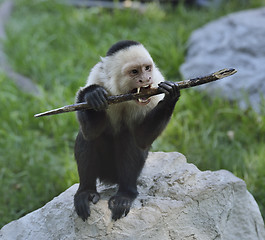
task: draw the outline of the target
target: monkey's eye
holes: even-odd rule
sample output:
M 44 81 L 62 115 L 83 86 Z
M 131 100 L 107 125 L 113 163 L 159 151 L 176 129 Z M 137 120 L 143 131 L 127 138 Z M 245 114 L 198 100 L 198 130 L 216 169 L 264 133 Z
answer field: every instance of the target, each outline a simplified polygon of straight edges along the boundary
M 133 69 L 132 71 L 131 69 L 131 73 L 135 75 L 138 74 L 138 70 L 137 69 Z
M 145 67 L 145 71 L 151 71 L 151 66 L 149 65 Z

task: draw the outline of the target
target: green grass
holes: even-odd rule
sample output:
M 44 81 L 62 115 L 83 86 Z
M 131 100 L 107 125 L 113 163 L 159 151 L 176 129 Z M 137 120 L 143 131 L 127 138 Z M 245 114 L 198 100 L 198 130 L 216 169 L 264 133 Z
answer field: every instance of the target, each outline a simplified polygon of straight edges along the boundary
M 43 119 L 34 119 L 32 115 L 48 104 L 43 100 L 48 101 L 50 97 L 45 94 L 43 99 L 39 99 L 23 93 L 18 90 L 10 80 L 1 75 L 0 80 L 1 87 L 0 92 L 1 107 L 0 110 L 1 126 L 0 133 L 0 173 L 1 186 L 0 191 L 1 198 L 0 199 L 0 217 L 1 225 L 19 217 L 30 211 L 35 209 L 44 204 L 54 196 L 57 195 L 59 190 L 62 190 L 78 180 L 75 164 L 73 160 L 73 154 L 71 150 L 74 137 L 73 129 L 68 129 L 67 125 L 78 127 L 73 116 L 66 119 L 62 119 L 58 118 L 51 121 Z
M 4 44 L 10 63 L 16 71 L 28 76 L 40 87 L 42 94 L 39 98 L 23 93 L 4 75 L 0 74 L 0 99 L 1 103 L 0 114 L 1 121 L 0 136 L 0 226 L 40 207 L 78 180 L 73 153 L 73 146 L 78 127 L 74 113 L 43 118 L 34 119 L 33 114 L 73 103 L 76 90 L 85 84 L 86 78 L 90 69 L 113 43 L 121 39 L 132 39 L 143 42 L 168 80 L 180 80 L 179 66 L 184 61 L 187 41 L 191 31 L 212 20 L 231 12 L 246 8 L 265 5 L 264 1 L 256 0 L 244 5 L 232 0 L 220 9 L 205 9 L 187 8 L 181 5 L 174 10 L 162 10 L 152 3 L 145 14 L 128 10 L 123 11 L 117 10 L 111 11 L 98 8 L 82 9 L 57 4 L 53 1 L 29 0 L 17 0 L 13 15 L 7 27 L 7 40 Z M 220 99 L 210 99 L 202 93 L 190 89 L 183 92 L 170 123 L 163 135 L 154 143 L 153 150 L 178 151 L 186 155 L 189 162 L 193 162 L 202 170 L 209 169 L 213 170 L 224 169 L 229 170 L 246 181 L 249 189 L 258 202 L 265 217 L 265 162 L 264 158 L 265 128 L 265 113 L 258 114 L 249 109 L 243 112 L 236 105 Z

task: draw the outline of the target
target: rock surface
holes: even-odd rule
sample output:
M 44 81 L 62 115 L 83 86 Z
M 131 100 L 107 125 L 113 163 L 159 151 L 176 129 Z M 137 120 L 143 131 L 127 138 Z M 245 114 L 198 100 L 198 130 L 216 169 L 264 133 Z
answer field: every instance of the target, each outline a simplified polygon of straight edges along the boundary
M 265 63 L 265 43 L 264 39 L 265 33 L 265 8 L 260 9 L 250 10 L 231 14 L 218 20 L 212 22 L 193 32 L 188 43 L 188 51 L 185 63 L 181 67 L 181 72 L 185 79 L 211 73 L 223 68 L 236 68 L 239 72 L 231 77 L 226 78 L 219 81 L 201 86 L 200 89 L 204 89 L 210 94 L 218 94 L 230 100 L 237 100 L 243 109 L 247 106 L 247 102 L 246 95 L 249 100 L 252 107 L 259 112 L 261 96 L 265 97 L 265 73 L 264 69 Z
M 208 171 L 202 172 L 192 164 L 187 164 L 184 156 L 178 153 L 151 153 L 139 180 L 139 195 L 127 217 L 115 222 L 111 220 L 111 215 L 107 205 L 108 198 L 115 191 L 115 187 L 100 185 L 101 200 L 95 205 L 91 206 L 92 211 L 90 219 L 86 222 L 77 217 L 73 205 L 73 197 L 79 185 L 74 185 L 43 207 L 23 217 L 4 226 L 0 231 L 0 240 L 16 240 L 20 239 L 27 240 L 60 240 L 68 240 L 98 239 L 103 240 L 113 239 L 117 240 L 122 239 L 159 239 L 168 240 L 172 239 L 191 240 L 211 240 L 215 239 L 230 240 L 265 240 L 264 224 L 255 200 L 247 190 L 244 182 L 229 172 L 224 170 L 214 172 Z

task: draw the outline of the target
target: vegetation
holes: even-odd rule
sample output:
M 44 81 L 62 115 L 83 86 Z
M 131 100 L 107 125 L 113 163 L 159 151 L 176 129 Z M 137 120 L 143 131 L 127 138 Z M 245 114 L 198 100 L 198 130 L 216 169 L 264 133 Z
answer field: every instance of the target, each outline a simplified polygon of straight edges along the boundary
M 12 17 L 7 27 L 7 40 L 4 44 L 10 63 L 16 71 L 32 79 L 41 89 L 41 96 L 34 96 L 22 92 L 4 74 L 0 74 L 0 99 L 1 103 L 0 114 L 1 121 L 0 136 L 0 226 L 40 207 L 78 180 L 73 153 L 73 146 L 78 127 L 74 113 L 43 118 L 34 119 L 33 114 L 73 103 L 76 91 L 84 84 L 90 69 L 113 43 L 121 39 L 133 39 L 144 43 L 168 80 L 182 80 L 178 68 L 184 60 L 187 41 L 191 31 L 214 19 L 231 12 L 243 9 L 265 5 L 263 0 L 245 1 L 241 5 L 238 0 L 230 1 L 220 9 L 200 9 L 179 4 L 175 9 L 162 9 L 152 3 L 145 13 L 132 10 L 109 10 L 98 8 L 83 9 L 54 3 L 54 1 L 32 0 L 17 0 Z M 237 106 L 221 99 L 210 99 L 205 95 L 191 89 L 183 91 L 172 120 L 164 133 L 153 145 L 153 151 L 178 151 L 186 155 L 189 162 L 193 162 L 202 170 L 209 169 L 213 170 L 226 169 L 245 180 L 250 191 L 258 202 L 265 217 L 265 112 L 258 114 L 250 109 L 242 111 Z

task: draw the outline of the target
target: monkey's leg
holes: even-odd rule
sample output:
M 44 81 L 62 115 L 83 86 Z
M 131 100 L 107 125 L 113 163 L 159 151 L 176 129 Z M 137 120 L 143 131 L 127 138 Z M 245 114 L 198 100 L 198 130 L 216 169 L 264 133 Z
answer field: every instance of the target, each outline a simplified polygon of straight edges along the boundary
M 138 195 L 137 186 L 137 180 L 140 173 L 143 167 L 145 160 L 147 156 L 147 151 L 143 151 L 139 149 L 139 148 L 135 146 L 133 141 L 130 141 L 130 137 L 127 135 L 127 141 L 122 140 L 118 145 L 120 146 L 118 154 L 119 158 L 117 161 L 117 168 L 119 183 L 119 187 L 118 192 L 114 196 L 109 199 L 109 207 L 112 212 L 112 219 L 115 220 L 119 219 L 124 216 L 126 216 L 129 212 L 132 204 L 135 199 Z
M 100 197 L 96 189 L 96 180 L 98 176 L 98 165 L 96 160 L 96 154 L 93 150 L 93 146 L 90 146 L 87 141 L 84 140 L 82 135 L 83 134 L 79 133 L 76 140 L 75 151 L 75 157 L 77 162 L 80 181 L 79 189 L 77 191 L 74 197 L 74 203 L 75 209 L 79 217 L 81 217 L 84 222 L 90 215 L 90 202 L 97 203 Z
M 115 195 L 110 198 L 108 203 L 109 207 L 109 208 L 112 212 L 112 219 L 116 221 L 118 219 L 119 219 L 124 216 L 125 217 L 129 213 L 131 206 L 133 202 L 137 196 L 138 195 L 136 183 L 137 179 L 138 178 L 132 179 L 131 178 L 129 183 L 128 179 L 122 178 L 124 179 L 120 179 L 120 182 L 118 191 Z
M 110 198 L 108 203 L 109 207 L 109 208 L 112 212 L 112 219 L 116 221 L 116 220 L 126 216 L 129 212 L 133 202 L 138 195 L 137 187 L 136 185 L 137 177 L 127 172 L 128 174 L 126 179 L 125 175 L 124 178 L 120 178 L 119 188 L 116 194 Z M 123 172 L 126 173 L 126 171 Z

